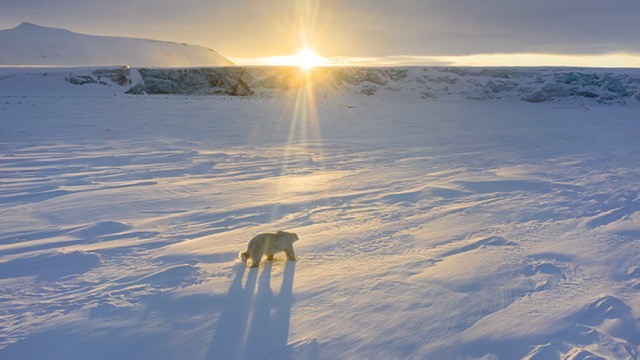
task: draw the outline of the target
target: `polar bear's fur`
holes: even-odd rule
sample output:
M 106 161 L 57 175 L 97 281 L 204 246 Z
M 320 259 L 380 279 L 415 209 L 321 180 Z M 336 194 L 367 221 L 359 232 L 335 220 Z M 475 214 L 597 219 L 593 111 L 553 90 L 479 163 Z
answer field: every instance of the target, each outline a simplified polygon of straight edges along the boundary
M 283 231 L 279 231 L 276 233 L 264 233 L 257 235 L 250 240 L 245 251 L 244 251 L 239 254 L 242 261 L 246 266 L 248 259 L 251 259 L 251 267 L 253 268 L 258 267 L 263 256 L 266 255 L 269 261 L 273 260 L 274 254 L 281 251 L 285 252 L 287 260 L 295 260 L 295 256 L 292 243 L 298 240 L 297 234 Z

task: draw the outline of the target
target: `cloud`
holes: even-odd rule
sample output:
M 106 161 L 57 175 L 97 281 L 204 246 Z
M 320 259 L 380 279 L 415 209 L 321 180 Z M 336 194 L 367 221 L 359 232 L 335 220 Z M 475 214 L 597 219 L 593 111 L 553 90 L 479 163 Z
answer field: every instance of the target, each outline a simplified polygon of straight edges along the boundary
M 540 53 L 575 54 L 640 53 L 640 42 L 636 41 L 640 30 L 640 2 L 636 0 L 546 0 L 527 1 L 499 0 L 196 0 L 110 0 L 3 0 L 0 24 L 8 28 L 24 21 L 96 34 L 155 38 L 197 44 L 214 48 L 229 56 L 242 57 L 274 56 L 294 52 L 304 42 L 311 43 L 323 56 L 385 57 L 403 54 L 411 56 L 453 56 L 496 53 Z
M 378 40 L 368 47 L 372 55 L 412 54 L 433 55 L 463 55 L 481 53 L 513 53 L 522 52 L 577 53 L 640 52 L 640 42 L 636 41 L 640 29 L 640 2 L 633 0 L 547 0 L 525 1 L 501 0 L 437 0 L 417 1 L 345 0 L 350 16 L 357 16 L 359 10 L 367 21 L 361 27 L 361 32 L 366 33 L 369 38 Z

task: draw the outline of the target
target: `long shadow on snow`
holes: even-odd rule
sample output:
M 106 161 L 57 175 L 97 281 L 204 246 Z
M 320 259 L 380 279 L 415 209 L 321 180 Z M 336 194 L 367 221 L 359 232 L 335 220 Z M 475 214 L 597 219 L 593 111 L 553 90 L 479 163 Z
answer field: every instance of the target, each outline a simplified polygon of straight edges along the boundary
M 207 359 L 233 359 L 239 357 L 249 315 L 248 311 L 250 302 L 254 292 L 258 269 L 250 269 L 244 288 L 242 285 L 242 281 L 245 270 L 245 266 L 238 266 L 234 268 L 235 273 L 235 277 L 228 291 L 226 302 L 219 318 Z
M 295 271 L 295 262 L 288 261 L 285 266 L 282 283 L 278 295 L 274 296 L 271 286 L 271 278 L 272 262 L 266 263 L 261 272 L 255 297 L 254 291 L 258 269 L 250 269 L 244 288 L 241 283 L 245 271 L 245 267 L 238 267 L 233 282 L 229 289 L 226 302 L 219 318 L 207 359 L 245 359 L 262 358 L 270 352 L 286 347 L 288 339 L 290 316 L 293 299 L 292 290 Z

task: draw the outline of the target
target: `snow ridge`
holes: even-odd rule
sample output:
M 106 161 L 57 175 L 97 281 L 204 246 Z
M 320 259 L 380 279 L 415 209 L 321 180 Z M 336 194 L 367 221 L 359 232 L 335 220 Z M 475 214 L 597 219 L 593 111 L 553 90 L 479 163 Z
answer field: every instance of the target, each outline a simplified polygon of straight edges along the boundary
M 229 68 L 173 69 L 139 69 L 142 80 L 127 91 L 131 93 L 164 94 L 198 94 L 253 95 L 263 97 L 306 86 L 310 80 L 316 92 L 326 94 L 344 91 L 370 96 L 386 93 L 396 93 L 424 99 L 469 100 L 516 99 L 532 103 L 553 102 L 572 102 L 602 104 L 625 104 L 631 101 L 640 101 L 640 74 L 630 70 L 625 71 L 617 70 L 542 68 L 533 69 L 511 68 L 463 68 L 455 67 L 395 68 L 344 68 L 334 67 L 315 69 L 310 78 L 301 75 L 300 70 L 296 68 L 262 67 L 248 68 L 234 67 Z
M 178 68 L 122 67 L 59 68 L 0 68 L 0 95 L 56 93 L 97 93 L 158 94 L 250 96 L 261 98 L 275 97 L 310 86 L 317 96 L 339 97 L 345 94 L 409 99 L 459 101 L 502 100 L 515 100 L 533 103 L 561 103 L 577 105 L 613 105 L 638 104 L 640 100 L 640 72 L 632 69 L 536 68 L 490 68 L 434 67 L 365 68 L 330 67 L 314 69 L 309 75 L 296 67 L 238 67 L 234 66 Z

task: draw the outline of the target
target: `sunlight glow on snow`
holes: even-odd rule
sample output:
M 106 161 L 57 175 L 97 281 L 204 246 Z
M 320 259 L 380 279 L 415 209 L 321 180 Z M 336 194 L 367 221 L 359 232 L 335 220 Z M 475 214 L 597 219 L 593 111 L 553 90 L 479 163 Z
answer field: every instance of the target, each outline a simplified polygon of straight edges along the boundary
M 280 121 L 285 123 L 288 128 L 287 144 L 285 150 L 286 159 L 299 157 L 308 150 L 311 143 L 321 147 L 322 141 L 315 91 L 314 77 L 317 75 L 315 69 L 300 67 L 295 76 L 290 84 L 291 88 L 283 98 L 283 106 Z M 290 176 L 279 176 L 278 195 L 284 195 L 293 191 L 300 191 L 309 190 L 314 187 L 308 183 L 292 180 Z M 299 164 L 293 164 L 294 171 Z M 275 219 L 277 214 L 275 213 L 271 215 Z M 315 161 L 309 157 L 308 162 Z M 323 156 L 321 149 L 318 155 Z
M 302 68 L 299 72 L 295 87 L 285 98 L 285 110 L 284 114 L 287 114 L 289 118 L 289 128 L 288 143 L 289 149 L 292 149 L 296 143 L 307 143 L 312 139 L 321 139 L 319 123 L 314 87 L 313 69 L 306 69 Z

